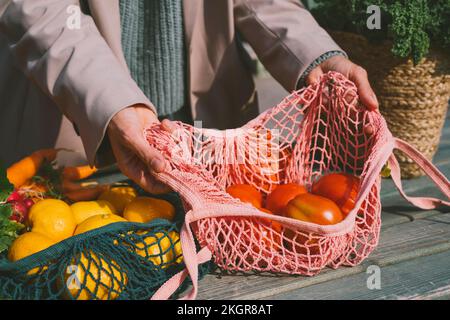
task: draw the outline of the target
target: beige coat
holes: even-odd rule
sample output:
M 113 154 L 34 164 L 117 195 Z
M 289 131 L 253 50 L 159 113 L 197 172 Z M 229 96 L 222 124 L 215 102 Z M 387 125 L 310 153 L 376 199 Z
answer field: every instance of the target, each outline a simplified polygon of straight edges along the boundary
M 90 163 L 94 163 L 108 124 L 113 115 L 125 107 L 138 103 L 153 106 L 132 79 L 127 68 L 121 47 L 120 29 L 119 0 L 88 0 L 92 17 L 82 14 L 81 29 L 68 28 L 68 6 L 80 4 L 78 0 L 0 0 L 0 144 L 2 148 L 0 160 L 8 163 L 38 148 L 57 146 L 80 150 L 79 160 L 85 157 L 82 145 Z M 187 44 L 190 104 L 194 117 L 203 121 L 203 127 L 228 128 L 238 126 L 256 115 L 256 97 L 251 72 L 244 62 L 236 38 L 238 32 L 251 45 L 266 68 L 289 91 L 294 90 L 301 75 L 314 60 L 325 52 L 340 49 L 297 0 L 184 0 L 184 19 Z M 78 130 L 81 139 L 76 135 L 72 122 Z

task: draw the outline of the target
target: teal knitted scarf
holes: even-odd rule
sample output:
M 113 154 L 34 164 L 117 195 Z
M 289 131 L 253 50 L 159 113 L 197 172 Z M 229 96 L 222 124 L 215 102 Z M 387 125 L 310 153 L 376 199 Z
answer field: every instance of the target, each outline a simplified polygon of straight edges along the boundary
M 179 110 L 184 106 L 186 101 L 185 82 L 185 54 L 183 21 L 182 0 L 121 0 L 120 4 L 122 35 L 122 45 L 125 57 L 132 76 L 139 86 L 157 109 L 159 116 L 171 114 Z

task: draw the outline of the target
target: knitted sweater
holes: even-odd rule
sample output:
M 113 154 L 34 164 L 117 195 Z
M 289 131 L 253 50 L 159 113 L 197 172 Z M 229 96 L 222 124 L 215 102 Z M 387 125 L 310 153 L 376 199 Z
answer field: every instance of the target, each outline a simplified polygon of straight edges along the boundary
M 160 117 L 176 112 L 184 106 L 186 101 L 185 70 L 186 65 L 184 39 L 182 0 L 131 0 L 120 0 L 120 7 L 122 34 L 122 46 L 126 60 L 133 78 L 145 94 L 155 106 Z

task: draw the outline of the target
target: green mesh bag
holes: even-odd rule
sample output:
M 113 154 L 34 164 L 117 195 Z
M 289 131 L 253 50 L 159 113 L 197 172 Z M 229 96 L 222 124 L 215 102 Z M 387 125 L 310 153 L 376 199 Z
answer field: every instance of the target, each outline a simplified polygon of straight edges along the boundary
M 114 223 L 64 240 L 42 251 L 15 262 L 10 262 L 4 253 L 0 258 L 0 299 L 77 299 L 81 300 L 92 299 L 99 300 L 122 299 L 131 300 L 149 299 L 162 284 L 185 267 L 182 261 L 181 245 L 178 233 L 183 222 L 184 212 L 179 197 L 173 193 L 161 197 L 175 205 L 177 213 L 174 223 L 163 219 L 156 219 L 147 224 L 126 222 Z M 185 290 L 191 280 L 187 279 L 177 293 Z M 201 276 L 208 272 L 209 264 L 200 269 Z

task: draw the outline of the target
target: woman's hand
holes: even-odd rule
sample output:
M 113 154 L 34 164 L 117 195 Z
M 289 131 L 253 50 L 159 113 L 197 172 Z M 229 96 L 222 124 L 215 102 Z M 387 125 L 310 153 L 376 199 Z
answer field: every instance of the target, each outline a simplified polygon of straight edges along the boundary
M 343 56 L 333 56 L 325 61 L 310 72 L 306 80 L 308 84 L 316 83 L 322 74 L 331 71 L 336 71 L 343 74 L 349 79 L 354 82 L 358 89 L 358 92 L 362 103 L 370 110 L 374 110 L 378 108 L 378 101 L 374 92 L 369 83 L 367 73 L 365 69 L 355 64 Z
M 160 172 L 164 170 L 166 163 L 162 155 L 155 149 L 149 146 L 143 135 L 144 129 L 155 123 L 159 123 L 159 121 L 154 113 L 148 107 L 141 105 L 135 105 L 122 110 L 115 115 L 110 122 L 108 128 L 108 134 L 113 152 L 115 156 L 119 169 L 128 177 L 140 185 L 145 190 L 151 193 L 161 193 L 169 191 L 170 189 L 158 181 L 152 176 L 151 171 Z

